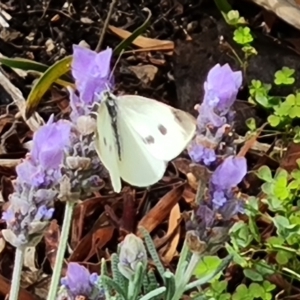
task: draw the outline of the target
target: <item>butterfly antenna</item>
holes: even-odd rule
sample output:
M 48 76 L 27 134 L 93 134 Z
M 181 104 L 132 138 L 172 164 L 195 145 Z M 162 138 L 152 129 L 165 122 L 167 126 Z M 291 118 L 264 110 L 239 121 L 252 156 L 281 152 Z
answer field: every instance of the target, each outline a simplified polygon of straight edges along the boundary
M 122 49 L 120 55 L 119 55 L 117 60 L 112 70 L 109 78 L 109 83 L 115 70 L 117 65 L 118 65 L 119 62 L 121 57 L 124 52 L 124 49 Z

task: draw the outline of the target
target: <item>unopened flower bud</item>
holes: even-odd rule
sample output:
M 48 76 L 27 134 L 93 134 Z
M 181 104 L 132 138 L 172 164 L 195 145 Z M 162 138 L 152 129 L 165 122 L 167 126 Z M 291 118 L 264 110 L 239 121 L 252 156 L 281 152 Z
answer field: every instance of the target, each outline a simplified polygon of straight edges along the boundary
M 77 123 L 77 128 L 82 135 L 88 135 L 94 132 L 96 128 L 96 120 L 90 116 L 86 115 L 84 115 L 79 117 L 78 116 Z
M 192 253 L 199 254 L 203 254 L 207 248 L 207 244 L 203 241 L 200 240 L 199 236 L 195 230 L 191 230 L 186 233 L 186 241 L 189 248 Z
M 145 247 L 143 242 L 140 238 L 133 234 L 128 234 L 125 238 L 120 247 L 120 252 L 119 259 L 120 261 L 118 265 L 119 270 L 123 276 L 130 280 L 131 280 L 135 273 L 137 268 L 138 263 L 141 262 L 145 267 L 147 263 L 147 255 Z
M 72 156 L 68 156 L 66 159 L 66 163 L 67 167 L 73 170 L 78 170 L 76 169 L 84 170 L 88 169 L 90 165 L 91 161 L 91 159 L 86 157 Z

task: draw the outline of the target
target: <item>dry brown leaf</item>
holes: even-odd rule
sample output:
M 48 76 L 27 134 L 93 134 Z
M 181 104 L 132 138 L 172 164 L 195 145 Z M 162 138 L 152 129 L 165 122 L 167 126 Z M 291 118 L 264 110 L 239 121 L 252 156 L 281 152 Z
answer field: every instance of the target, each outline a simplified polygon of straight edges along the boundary
M 265 10 L 263 10 L 262 13 L 265 24 L 265 29 L 268 34 L 270 33 L 277 19 L 277 16 L 269 11 Z
M 193 203 L 195 201 L 195 197 L 196 195 L 195 191 L 197 187 L 196 185 L 195 188 L 192 187 L 188 185 L 186 185 L 186 186 L 183 193 L 183 197 L 186 203 Z M 198 182 L 197 183 L 198 185 Z
M 27 247 L 25 251 L 24 264 L 31 272 L 35 272 L 39 270 L 36 267 L 36 247 Z
M 0 295 L 8 295 L 11 287 L 9 280 L 0 274 Z M 21 287 L 20 286 L 20 290 L 18 300 L 37 300 L 37 297 L 33 295 L 25 289 Z
M 136 76 L 139 79 L 145 84 L 148 84 L 153 81 L 158 71 L 158 68 L 152 65 L 148 64 L 148 65 L 130 66 L 128 67 Z
M 181 218 L 180 209 L 178 204 L 176 204 L 171 211 L 169 218 L 168 226 L 167 235 L 172 234 L 173 236 L 172 240 L 167 244 L 168 249 L 162 258 L 164 262 L 164 263 L 169 264 L 172 260 L 174 256 L 175 255 L 176 255 L 178 243 L 180 239 L 180 226 L 178 226 L 178 222 L 179 223 Z M 176 232 L 174 235 L 174 231 Z
M 239 157 L 244 157 L 248 151 L 252 148 L 255 143 L 256 143 L 257 139 L 262 131 L 266 125 L 265 123 L 264 125 L 259 128 L 256 133 L 247 140 L 246 139 L 245 143 L 237 155 Z
M 99 228 L 98 230 L 93 233 L 92 241 L 92 245 L 91 250 L 86 258 L 86 260 L 88 260 L 98 252 L 96 251 L 101 249 L 112 239 L 114 231 L 115 228 L 111 226 L 109 227 Z
M 274 13 L 279 17 L 288 23 L 297 28 L 300 29 L 300 13 L 299 0 L 251 0 L 255 3 Z
M 80 241 L 75 249 L 69 259 L 69 261 L 86 261 L 95 254 L 96 254 L 96 250 L 102 248 L 106 243 L 110 241 L 113 235 L 114 229 L 113 227 L 103 227 L 93 232 L 88 234 Z
M 156 50 L 157 51 L 170 51 L 174 49 L 174 42 L 167 40 L 161 40 L 148 38 L 141 36 L 139 36 L 131 43 L 140 48 L 147 48 L 147 50 L 151 49 L 152 51 Z M 125 39 L 131 35 L 132 33 L 126 30 L 110 25 L 109 24 L 109 29 L 115 34 L 120 37 L 120 38 Z
M 292 142 L 291 142 L 288 147 L 286 152 L 283 158 L 280 163 L 280 167 L 284 169 L 289 173 L 298 168 L 296 160 L 300 158 L 300 144 L 296 144 Z
M 172 209 L 178 202 L 181 199 L 184 189 L 186 183 L 181 183 L 161 198 L 157 204 L 146 214 L 138 224 L 138 227 L 143 227 L 150 233 L 167 218 Z M 142 236 L 142 234 L 139 229 L 137 235 Z
M 55 264 L 57 248 L 58 248 L 58 244 L 60 239 L 60 230 L 56 220 L 52 220 L 45 234 L 44 240 L 45 238 L 46 252 L 46 256 L 49 261 L 52 268 L 53 269 Z
M 6 244 L 6 243 L 5 239 L 2 237 L 0 237 L 0 252 L 1 254 L 4 249 Z

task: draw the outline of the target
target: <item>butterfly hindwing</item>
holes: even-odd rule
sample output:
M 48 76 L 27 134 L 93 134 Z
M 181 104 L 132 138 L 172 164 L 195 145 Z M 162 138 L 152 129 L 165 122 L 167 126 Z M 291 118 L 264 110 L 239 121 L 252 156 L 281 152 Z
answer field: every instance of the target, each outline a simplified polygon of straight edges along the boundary
M 148 149 L 147 151 L 146 146 L 137 134 L 123 118 L 119 115 L 118 122 L 118 126 L 120 135 L 121 153 L 121 159 L 118 163 L 119 170 L 121 178 L 125 181 L 135 186 L 141 187 L 145 187 L 153 184 L 160 180 L 163 176 L 166 168 L 166 162 L 160 160 L 149 154 Z

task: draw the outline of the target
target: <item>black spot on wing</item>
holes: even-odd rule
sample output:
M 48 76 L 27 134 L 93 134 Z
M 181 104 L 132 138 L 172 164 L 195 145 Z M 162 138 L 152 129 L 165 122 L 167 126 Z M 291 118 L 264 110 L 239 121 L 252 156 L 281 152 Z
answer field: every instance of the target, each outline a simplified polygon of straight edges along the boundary
M 149 136 L 145 138 L 144 141 L 146 144 L 154 144 L 155 140 L 153 136 Z
M 172 111 L 176 121 L 180 123 L 182 123 L 182 120 L 178 111 L 176 110 L 174 110 Z
M 162 135 L 166 135 L 167 133 L 167 128 L 160 124 L 158 127 L 159 130 Z

